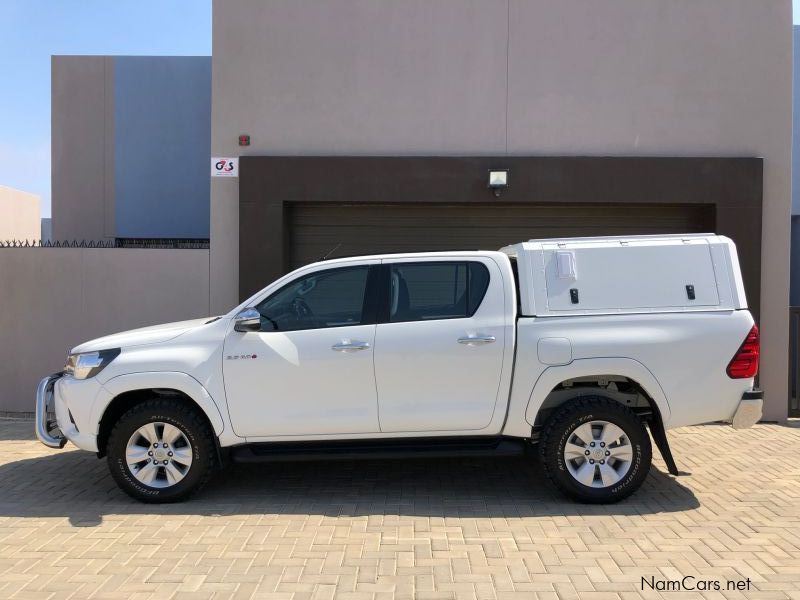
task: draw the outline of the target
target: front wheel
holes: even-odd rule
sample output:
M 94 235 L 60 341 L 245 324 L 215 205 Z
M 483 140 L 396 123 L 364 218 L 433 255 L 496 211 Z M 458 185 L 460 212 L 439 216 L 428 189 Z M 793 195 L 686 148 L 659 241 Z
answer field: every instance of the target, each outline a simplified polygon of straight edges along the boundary
M 545 425 L 540 443 L 540 455 L 545 472 L 558 489 L 575 500 L 590 503 L 611 503 L 621 500 L 636 491 L 644 481 L 649 471 L 652 453 L 650 438 L 642 420 L 628 408 L 610 399 L 594 396 L 575 399 L 562 406 Z
M 134 406 L 120 418 L 111 433 L 107 447 L 108 464 L 112 475 L 120 488 L 135 499 L 150 503 L 165 503 L 183 500 L 200 489 L 211 476 L 215 461 L 213 433 L 204 418 L 194 408 L 179 400 L 165 399 L 153 399 Z

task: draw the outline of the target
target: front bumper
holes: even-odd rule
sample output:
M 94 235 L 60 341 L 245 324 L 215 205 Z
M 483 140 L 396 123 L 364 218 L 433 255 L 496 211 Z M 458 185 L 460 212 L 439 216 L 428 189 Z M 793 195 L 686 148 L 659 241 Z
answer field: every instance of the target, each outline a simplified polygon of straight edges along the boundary
M 80 449 L 97 452 L 96 429 L 92 430 L 90 423 L 91 405 L 102 390 L 102 386 L 92 378 L 84 380 L 76 380 L 71 377 L 65 377 L 63 373 L 56 373 L 41 380 L 37 388 L 35 429 L 37 437 L 42 443 L 51 448 L 63 448 L 68 440 Z M 80 423 L 82 431 L 77 427 Z
M 55 416 L 54 395 L 54 386 L 57 380 L 61 378 L 64 374 L 59 372 L 42 379 L 37 387 L 36 396 L 35 419 L 35 431 L 37 437 L 45 446 L 62 449 L 68 440 L 60 430 Z
M 731 424 L 734 429 L 743 429 L 750 428 L 762 418 L 763 410 L 763 391 L 759 389 L 754 389 L 745 392 L 733 417 Z

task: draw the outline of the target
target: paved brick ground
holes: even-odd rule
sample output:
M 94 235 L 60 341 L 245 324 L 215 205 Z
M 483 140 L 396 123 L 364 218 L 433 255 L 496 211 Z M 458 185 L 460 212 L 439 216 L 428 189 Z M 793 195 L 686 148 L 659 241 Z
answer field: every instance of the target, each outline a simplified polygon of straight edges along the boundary
M 0 421 L 0 598 L 128 598 L 135 599 L 208 598 L 355 599 L 412 598 L 630 599 L 645 598 L 800 598 L 800 428 L 763 425 L 742 433 L 720 426 L 688 428 L 669 433 L 680 467 L 692 475 L 675 479 L 666 475 L 659 459 L 643 489 L 630 500 L 607 508 L 567 503 L 550 489 L 536 468 L 521 460 L 456 460 L 319 463 L 231 468 L 193 502 L 157 508 L 134 503 L 115 488 L 103 461 L 78 450 L 50 451 L 31 439 L 31 422 Z M 642 577 L 673 581 L 687 575 L 702 579 L 751 583 L 750 591 L 688 592 L 642 590 Z

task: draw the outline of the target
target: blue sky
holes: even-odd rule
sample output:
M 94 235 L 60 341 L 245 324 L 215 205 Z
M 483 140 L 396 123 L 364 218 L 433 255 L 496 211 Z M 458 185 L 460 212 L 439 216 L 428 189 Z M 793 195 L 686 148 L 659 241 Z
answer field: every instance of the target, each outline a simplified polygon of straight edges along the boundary
M 180 55 L 211 55 L 211 0 L 160 0 L 153 2 L 126 0 L 0 0 L 0 133 L 0 184 L 40 194 L 42 198 L 42 216 L 50 215 L 50 55 L 57 54 Z
M 55 54 L 164 55 L 211 55 L 211 0 L 160 0 L 153 2 L 138 0 L 0 0 L 0 64 L 2 68 L 0 82 L 0 183 L 42 195 L 42 216 L 50 215 L 50 55 Z M 793 23 L 800 23 L 800 0 L 793 0 Z

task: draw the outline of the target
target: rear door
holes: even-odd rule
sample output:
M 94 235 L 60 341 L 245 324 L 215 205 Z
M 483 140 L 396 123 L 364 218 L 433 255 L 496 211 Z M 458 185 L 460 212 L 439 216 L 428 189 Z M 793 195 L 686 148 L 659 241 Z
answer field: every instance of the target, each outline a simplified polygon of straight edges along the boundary
M 384 312 L 377 325 L 374 356 L 381 432 L 416 432 L 482 430 L 490 424 L 497 401 L 503 365 L 506 332 L 504 291 L 500 269 L 493 260 L 483 257 L 462 259 L 436 258 L 383 260 Z

